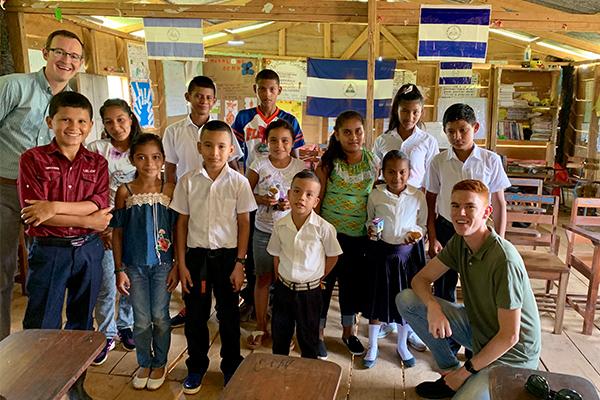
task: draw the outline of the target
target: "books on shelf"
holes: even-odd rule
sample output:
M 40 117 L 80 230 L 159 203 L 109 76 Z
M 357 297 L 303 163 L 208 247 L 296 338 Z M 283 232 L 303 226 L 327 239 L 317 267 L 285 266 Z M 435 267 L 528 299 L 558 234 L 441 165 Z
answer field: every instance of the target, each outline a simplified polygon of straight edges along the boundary
M 510 140 L 525 140 L 523 129 L 523 124 L 519 122 L 515 121 L 508 120 L 498 121 L 497 137 Z

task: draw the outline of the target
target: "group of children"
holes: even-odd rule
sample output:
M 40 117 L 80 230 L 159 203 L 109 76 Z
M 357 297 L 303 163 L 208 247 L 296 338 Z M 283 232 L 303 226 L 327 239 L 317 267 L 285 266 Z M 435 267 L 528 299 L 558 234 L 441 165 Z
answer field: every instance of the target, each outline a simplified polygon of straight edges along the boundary
M 136 350 L 139 369 L 132 382 L 136 389 L 156 390 L 164 383 L 170 339 L 169 294 L 181 283 L 185 308 L 185 335 L 188 343 L 187 376 L 182 386 L 186 394 L 198 393 L 209 364 L 209 319 L 214 296 L 221 341 L 221 368 L 226 384 L 241 362 L 239 296 L 245 279 L 255 274 L 254 292 L 257 326 L 245 342 L 255 349 L 272 335 L 272 353 L 288 355 L 295 332 L 302 357 L 327 359 L 324 330 L 334 284 L 338 281 L 343 341 L 352 354 L 363 355 L 366 369 L 374 366 L 378 356 L 377 339 L 392 330 L 397 332 L 397 353 L 405 367 L 416 365 L 408 345 L 421 352 L 426 348 L 399 313 L 394 300 L 399 292 L 410 286 L 411 279 L 425 264 L 425 236 L 429 243 L 429 255 L 433 257 L 454 233 L 449 216 L 451 188 L 462 179 L 479 179 L 491 189 L 496 231 L 502 236 L 506 222 L 502 191 L 510 185 L 497 155 L 474 145 L 474 136 L 479 127 L 472 109 L 464 103 L 451 106 L 445 113 L 443 123 L 452 148 L 440 154 L 436 140 L 418 127 L 425 100 L 415 85 L 402 85 L 393 102 L 389 130 L 377 138 L 373 151 L 365 148 L 364 117 L 352 110 L 338 115 L 327 149 L 314 173 L 297 158 L 297 149 L 305 144 L 298 120 L 275 105 L 281 88 L 276 72 L 265 69 L 256 76 L 255 90 L 261 105 L 240 112 L 232 126 L 208 116 L 216 98 L 216 87 L 208 77 L 195 77 L 184 94 L 192 109 L 189 117 L 167 128 L 164 138 L 141 132 L 135 115 L 123 100 L 108 99 L 100 110 L 107 138 L 82 146 L 92 126 L 92 106 L 83 95 L 64 91 L 51 98 L 47 123 L 56 136 L 50 145 L 30 149 L 21 156 L 18 182 L 24 220 L 33 239 L 28 286 L 29 296 L 24 327 L 60 328 L 60 309 L 46 307 L 48 296 L 64 296 L 64 287 L 71 288 L 67 309 L 67 328 L 92 329 L 92 307 L 99 329 L 107 336 L 106 346 L 94 363 L 103 363 L 118 334 L 126 350 Z M 448 273 L 435 284 L 436 295 L 453 302 L 457 278 Z M 357 336 L 357 313 L 369 318 L 367 351 Z M 75 271 L 61 267 L 61 256 L 74 261 Z M 116 290 L 120 293 L 118 321 L 114 321 Z M 271 335 L 268 331 L 268 307 L 272 288 Z M 381 219 L 384 227 L 378 235 L 371 221 Z M 64 274 L 56 282 L 55 271 Z M 167 180 L 161 179 L 164 164 Z

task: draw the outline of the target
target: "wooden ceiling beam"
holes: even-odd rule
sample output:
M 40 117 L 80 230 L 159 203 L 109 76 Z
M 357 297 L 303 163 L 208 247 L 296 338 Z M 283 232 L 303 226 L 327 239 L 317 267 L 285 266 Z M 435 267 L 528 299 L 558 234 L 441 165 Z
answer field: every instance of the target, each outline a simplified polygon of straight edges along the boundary
M 536 36 L 540 37 L 540 39 L 546 39 L 571 46 L 579 49 L 596 53 L 600 55 L 600 45 L 595 44 L 589 41 L 579 39 L 560 33 L 544 31 L 531 31 L 530 33 Z
M 413 60 L 417 57 L 405 47 L 386 27 L 382 25 L 380 29 L 381 33 L 399 53 L 403 57 L 408 60 Z
M 207 26 L 205 24 L 203 27 L 203 33 L 205 34 L 219 32 L 228 29 L 233 29 L 245 26 L 251 25 L 254 23 L 259 23 L 256 21 L 246 21 L 248 20 L 242 21 L 237 20 L 235 21 L 228 21 L 220 23 Z
M 342 54 L 339 59 L 349 59 L 364 45 L 367 40 L 368 36 L 368 27 L 366 27 L 360 34 L 348 47 Z

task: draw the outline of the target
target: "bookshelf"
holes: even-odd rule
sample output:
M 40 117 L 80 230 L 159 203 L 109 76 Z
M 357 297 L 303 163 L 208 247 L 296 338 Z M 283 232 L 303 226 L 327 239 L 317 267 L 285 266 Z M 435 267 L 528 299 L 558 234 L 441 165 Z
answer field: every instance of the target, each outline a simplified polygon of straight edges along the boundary
M 494 81 L 492 105 L 492 116 L 488 141 L 490 149 L 504 156 L 510 160 L 527 160 L 533 162 L 540 162 L 550 167 L 554 164 L 556 142 L 558 129 L 558 118 L 560 107 L 560 77 L 561 71 L 557 69 L 531 69 L 527 68 L 498 66 L 493 69 Z

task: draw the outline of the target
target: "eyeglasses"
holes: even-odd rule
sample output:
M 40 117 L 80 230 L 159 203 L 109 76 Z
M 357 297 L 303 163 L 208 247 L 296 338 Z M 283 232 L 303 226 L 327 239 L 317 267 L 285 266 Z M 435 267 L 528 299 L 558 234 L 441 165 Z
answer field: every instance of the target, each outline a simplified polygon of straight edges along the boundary
M 548 382 L 545 378 L 539 375 L 533 374 L 528 377 L 528 378 L 525 384 L 525 389 L 537 398 L 547 400 L 583 400 L 583 397 L 577 392 L 571 389 L 562 389 L 557 392 L 550 389 Z
M 80 54 L 66 52 L 65 50 L 58 48 L 49 48 L 48 51 L 50 51 L 54 53 L 57 57 L 61 57 L 65 56 L 70 58 L 74 61 L 80 61 L 85 57 L 82 55 L 78 55 Z

